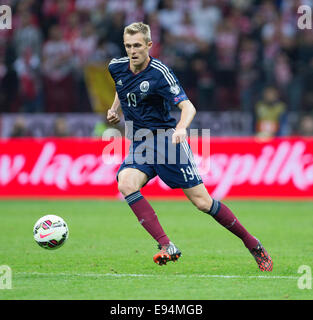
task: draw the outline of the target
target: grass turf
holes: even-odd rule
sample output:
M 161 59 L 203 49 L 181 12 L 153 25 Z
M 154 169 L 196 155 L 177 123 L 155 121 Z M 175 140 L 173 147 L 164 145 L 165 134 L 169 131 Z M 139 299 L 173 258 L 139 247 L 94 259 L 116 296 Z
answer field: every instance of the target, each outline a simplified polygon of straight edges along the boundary
M 63 299 L 145 300 L 182 300 L 189 299 L 194 300 L 267 299 L 284 300 L 313 299 L 313 290 L 298 289 L 298 268 L 302 265 L 313 267 L 313 240 L 312 235 L 313 219 L 312 202 L 284 202 L 238 201 L 226 202 L 244 226 L 254 235 L 259 238 L 273 258 L 274 270 L 270 273 L 263 273 L 259 271 L 253 258 L 239 239 L 219 225 L 209 216 L 199 212 L 188 202 L 151 202 L 154 207 L 165 230 L 171 239 L 181 250 L 183 254 L 179 261 L 161 267 L 153 263 L 152 257 L 157 251 L 156 242 L 145 232 L 124 201 L 35 201 L 0 201 L 0 265 L 8 265 L 12 270 L 12 290 L 0 290 L 0 300 L 29 299 Z M 46 214 L 55 214 L 63 217 L 68 224 L 70 231 L 68 241 L 59 250 L 49 251 L 41 248 L 33 241 L 32 230 L 36 220 Z

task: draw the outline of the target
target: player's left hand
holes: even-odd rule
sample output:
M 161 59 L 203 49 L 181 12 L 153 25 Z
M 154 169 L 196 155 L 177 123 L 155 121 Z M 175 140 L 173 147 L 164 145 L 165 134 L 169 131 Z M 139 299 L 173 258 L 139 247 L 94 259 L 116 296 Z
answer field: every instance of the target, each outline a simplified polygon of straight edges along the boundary
M 176 128 L 176 129 L 172 136 L 172 143 L 175 144 L 181 143 L 186 140 L 187 134 L 187 130 L 184 128 Z

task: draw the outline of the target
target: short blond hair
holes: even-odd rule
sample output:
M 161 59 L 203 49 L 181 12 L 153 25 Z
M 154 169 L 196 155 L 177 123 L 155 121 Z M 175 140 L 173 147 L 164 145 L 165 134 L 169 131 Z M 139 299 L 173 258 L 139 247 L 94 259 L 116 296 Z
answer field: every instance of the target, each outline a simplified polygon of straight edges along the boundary
M 124 28 L 124 35 L 127 34 L 133 35 L 137 33 L 142 33 L 146 42 L 147 43 L 151 41 L 151 33 L 149 25 L 145 24 L 142 22 L 135 22 L 129 25 Z

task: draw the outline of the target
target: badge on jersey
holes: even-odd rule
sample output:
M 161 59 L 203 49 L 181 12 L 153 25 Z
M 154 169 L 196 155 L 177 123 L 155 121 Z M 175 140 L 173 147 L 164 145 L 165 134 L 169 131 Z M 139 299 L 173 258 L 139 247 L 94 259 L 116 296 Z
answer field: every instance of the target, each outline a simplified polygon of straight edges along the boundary
M 140 90 L 145 93 L 146 92 L 149 90 L 149 83 L 148 81 L 144 81 L 142 82 L 141 82 L 140 86 Z
M 174 84 L 170 86 L 170 92 L 174 95 L 178 95 L 180 92 L 180 87 L 176 84 Z

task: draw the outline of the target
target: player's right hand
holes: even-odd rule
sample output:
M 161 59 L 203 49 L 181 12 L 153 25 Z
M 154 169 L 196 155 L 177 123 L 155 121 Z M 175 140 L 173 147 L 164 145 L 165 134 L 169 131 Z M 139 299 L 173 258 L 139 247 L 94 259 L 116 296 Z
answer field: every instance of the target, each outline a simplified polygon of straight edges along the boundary
M 117 112 L 111 109 L 109 109 L 107 115 L 107 119 L 109 123 L 114 124 L 118 124 L 116 123 L 120 122 L 120 118 Z

